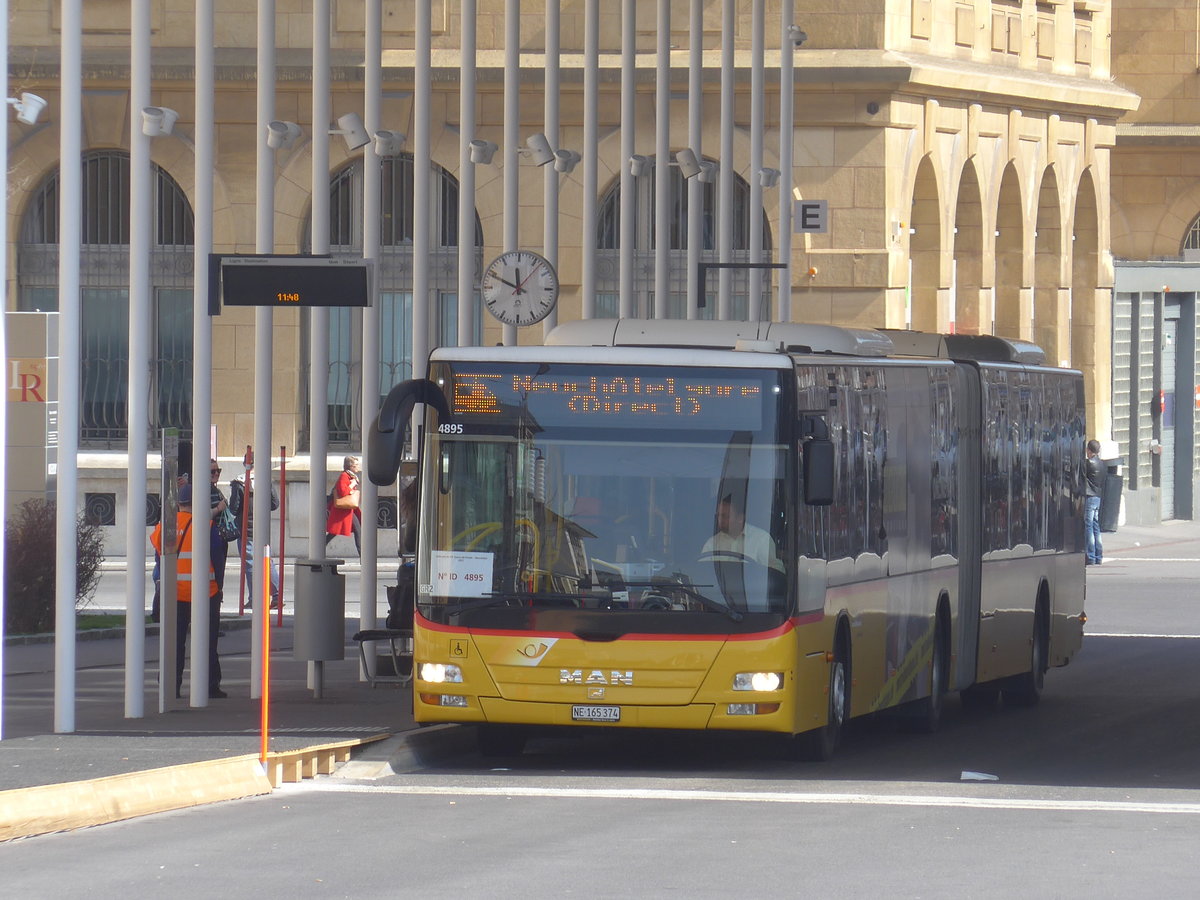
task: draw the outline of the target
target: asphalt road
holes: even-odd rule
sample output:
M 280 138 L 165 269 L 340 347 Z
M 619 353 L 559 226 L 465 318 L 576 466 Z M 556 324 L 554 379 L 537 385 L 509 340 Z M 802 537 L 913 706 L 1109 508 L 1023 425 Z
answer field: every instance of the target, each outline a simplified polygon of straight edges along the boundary
M 366 782 L 321 777 L 264 797 L 0 845 L 0 873 L 10 895 L 120 897 L 152 890 L 179 897 L 238 895 L 317 897 L 427 896 L 492 897 L 764 896 L 891 897 L 1171 897 L 1197 894 L 1195 851 L 1200 838 L 1200 561 L 1114 560 L 1088 575 L 1088 638 L 1071 666 L 1050 672 L 1040 706 L 966 714 L 954 701 L 938 736 L 904 735 L 884 719 L 857 723 L 835 761 L 822 765 L 787 762 L 760 740 L 603 732 L 577 739 L 539 738 L 524 757 L 501 764 L 470 755 L 423 771 Z M 995 775 L 996 781 L 963 781 L 964 771 Z

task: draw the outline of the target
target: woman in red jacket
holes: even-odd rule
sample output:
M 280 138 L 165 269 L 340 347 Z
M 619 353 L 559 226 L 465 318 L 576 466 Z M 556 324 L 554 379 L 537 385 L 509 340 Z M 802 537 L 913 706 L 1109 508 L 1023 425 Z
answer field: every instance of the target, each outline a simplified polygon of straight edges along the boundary
M 327 546 L 336 535 L 353 535 L 357 551 L 361 554 L 360 517 L 360 478 L 361 464 L 359 458 L 351 455 L 344 458 L 344 468 L 335 485 L 329 506 L 325 529 Z

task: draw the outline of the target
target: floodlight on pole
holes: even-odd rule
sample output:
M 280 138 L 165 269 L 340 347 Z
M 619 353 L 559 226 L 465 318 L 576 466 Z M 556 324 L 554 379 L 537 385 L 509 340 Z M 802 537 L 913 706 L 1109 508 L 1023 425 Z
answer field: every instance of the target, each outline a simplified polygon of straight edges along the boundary
M 675 152 L 675 162 L 679 169 L 682 176 L 686 179 L 698 176 L 702 170 L 700 162 L 695 153 L 689 148 L 685 148 Z
M 573 171 L 576 166 L 581 160 L 581 154 L 577 151 L 565 149 L 560 149 L 555 152 L 554 170 L 562 174 L 568 174 Z
M 150 106 L 142 109 L 142 130 L 143 134 L 150 137 L 167 136 L 172 133 L 174 125 L 178 118 L 178 113 L 171 108 Z
M 376 155 L 383 157 L 394 157 L 399 155 L 407 138 L 403 133 L 387 130 L 379 130 L 374 133 L 374 146 Z
M 347 113 L 337 119 L 338 128 L 329 130 L 329 135 L 338 134 L 342 136 L 349 151 L 355 151 L 369 143 L 371 139 L 364 126 L 361 117 L 355 113 Z
M 518 151 L 523 155 L 529 156 L 536 165 L 542 166 L 555 161 L 555 151 L 551 148 L 547 136 L 541 133 L 536 133 L 529 136 L 526 140 L 526 148 Z
M 300 126 L 294 122 L 286 121 L 271 121 L 267 127 L 267 144 L 270 149 L 290 149 L 302 133 Z
M 635 177 L 641 177 L 647 175 L 652 171 L 654 164 L 653 159 L 641 154 L 635 154 L 629 159 L 630 173 Z
M 494 155 L 498 149 L 498 145 L 494 142 L 480 139 L 470 141 L 468 151 L 470 162 L 477 165 L 491 165 Z
M 7 103 L 15 109 L 17 120 L 24 124 L 31 125 L 35 124 L 41 112 L 47 104 L 46 100 L 35 94 L 28 92 L 23 92 L 20 98 L 7 98 Z

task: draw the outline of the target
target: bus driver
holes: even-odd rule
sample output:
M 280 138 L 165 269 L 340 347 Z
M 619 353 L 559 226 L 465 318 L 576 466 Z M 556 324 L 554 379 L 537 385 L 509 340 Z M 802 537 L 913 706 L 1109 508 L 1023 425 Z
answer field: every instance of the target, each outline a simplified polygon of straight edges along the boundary
M 701 555 L 704 559 L 748 560 L 780 572 L 784 571 L 783 563 L 778 557 L 775 543 L 767 531 L 746 522 L 745 512 L 727 495 L 719 501 L 716 513 L 717 532 L 704 543 Z

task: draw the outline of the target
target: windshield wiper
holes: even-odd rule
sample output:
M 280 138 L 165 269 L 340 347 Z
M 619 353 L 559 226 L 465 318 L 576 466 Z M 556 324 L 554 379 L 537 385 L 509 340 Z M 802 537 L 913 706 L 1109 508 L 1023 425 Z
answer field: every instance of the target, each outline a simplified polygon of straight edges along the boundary
M 627 587 L 645 587 L 667 592 L 680 592 L 694 599 L 711 611 L 722 613 L 733 621 L 738 622 L 743 620 L 744 614 L 738 610 L 728 605 L 710 597 L 696 590 L 694 586 L 668 581 L 623 581 L 622 584 Z M 706 587 L 710 585 L 701 585 Z

